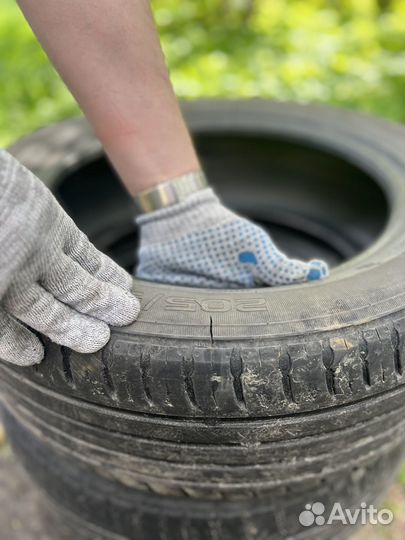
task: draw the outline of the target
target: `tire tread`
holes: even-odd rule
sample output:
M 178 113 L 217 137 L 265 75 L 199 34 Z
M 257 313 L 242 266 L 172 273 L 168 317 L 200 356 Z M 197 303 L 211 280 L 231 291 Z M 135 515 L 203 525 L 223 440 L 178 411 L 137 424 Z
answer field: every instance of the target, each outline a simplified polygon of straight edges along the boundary
M 186 417 L 231 418 L 268 417 L 327 408 L 354 402 L 396 387 L 403 384 L 405 318 L 400 315 L 393 320 L 389 319 L 326 335 L 310 336 L 291 343 L 279 342 L 248 347 L 224 343 L 212 345 L 178 343 L 178 347 L 159 342 L 145 345 L 140 337 L 115 334 L 103 352 L 90 355 L 81 355 L 47 343 L 47 359 L 36 369 L 17 368 L 23 377 L 32 377 L 43 385 L 57 389 L 62 394 L 122 409 L 151 414 Z

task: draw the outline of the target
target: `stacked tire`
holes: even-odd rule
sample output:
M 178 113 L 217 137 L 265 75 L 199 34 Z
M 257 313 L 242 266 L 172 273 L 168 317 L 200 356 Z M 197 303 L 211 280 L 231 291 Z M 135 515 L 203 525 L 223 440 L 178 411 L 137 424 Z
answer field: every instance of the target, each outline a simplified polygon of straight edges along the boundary
M 404 453 L 404 379 L 405 293 L 404 289 L 405 203 L 404 159 L 401 144 L 404 131 L 398 126 L 357 114 L 325 108 L 260 102 L 200 102 L 185 106 L 185 114 L 209 174 L 225 201 L 276 232 L 291 251 L 310 244 L 314 253 L 338 264 L 327 281 L 302 285 L 250 290 L 205 290 L 134 281 L 134 291 L 143 301 L 139 321 L 126 328 L 113 330 L 110 343 L 99 353 L 84 356 L 44 340 L 47 357 L 37 368 L 17 368 L 0 362 L 7 431 L 14 449 L 29 472 L 57 506 L 73 538 L 149 540 L 236 540 L 298 538 L 341 538 L 352 532 L 340 523 L 318 524 L 299 517 L 309 504 L 322 503 L 325 517 L 337 501 L 346 509 L 377 501 L 391 482 Z M 16 144 L 11 151 L 45 181 L 95 244 L 127 266 L 132 265 L 136 232 L 132 223 L 132 206 L 107 165 L 99 145 L 84 120 L 76 119 L 47 128 Z M 253 177 L 244 183 L 239 176 L 249 168 Z M 94 196 L 89 186 L 97 177 L 101 179 Z

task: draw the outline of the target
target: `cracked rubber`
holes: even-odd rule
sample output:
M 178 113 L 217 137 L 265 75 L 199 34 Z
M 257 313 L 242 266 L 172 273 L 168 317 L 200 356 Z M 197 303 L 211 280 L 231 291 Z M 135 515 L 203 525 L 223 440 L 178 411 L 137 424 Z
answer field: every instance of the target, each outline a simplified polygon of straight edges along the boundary
M 200 540 L 342 537 L 342 530 L 300 527 L 297 516 L 307 502 L 322 501 L 327 507 L 337 500 L 348 506 L 375 499 L 392 477 L 403 454 L 405 380 L 405 226 L 405 189 L 402 127 L 360 115 L 326 108 L 276 104 L 203 102 L 186 106 L 185 113 L 193 133 L 245 131 L 302 141 L 340 156 L 366 171 L 382 189 L 389 204 L 389 219 L 381 235 L 364 251 L 334 269 L 329 280 L 310 284 L 252 290 L 222 291 L 169 286 L 134 280 L 134 291 L 143 304 L 138 322 L 126 328 L 113 330 L 109 344 L 99 353 L 84 356 L 44 340 L 46 352 L 44 363 L 29 369 L 0 364 L 7 409 L 6 418 L 11 440 L 28 469 L 58 503 L 104 533 L 106 538 Z M 83 120 L 74 120 L 47 128 L 16 145 L 12 152 L 56 190 L 67 170 L 98 159 L 102 150 Z

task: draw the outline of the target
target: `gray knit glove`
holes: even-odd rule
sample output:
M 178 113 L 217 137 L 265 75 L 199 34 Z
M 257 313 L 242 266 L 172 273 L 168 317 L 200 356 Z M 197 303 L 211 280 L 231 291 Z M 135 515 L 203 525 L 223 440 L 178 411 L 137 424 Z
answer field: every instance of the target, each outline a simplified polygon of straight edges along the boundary
M 27 326 L 48 336 L 52 341 L 80 352 L 89 353 L 101 349 L 110 338 L 109 325 L 123 326 L 135 321 L 139 311 L 139 302 L 131 293 L 132 279 L 126 272 L 94 247 L 63 210 L 51 193 L 35 176 L 5 151 L 0 151 L 0 358 L 18 365 L 30 365 L 40 362 L 44 353 L 41 342 Z
M 166 208 L 139 216 L 137 222 L 141 229 L 141 238 L 137 276 L 144 279 L 174 284 L 202 287 L 231 288 L 262 286 L 273 286 L 320 280 L 328 275 L 328 265 L 322 261 L 314 260 L 305 262 L 289 258 L 279 250 L 265 231 L 248 220 L 241 217 L 223 206 L 211 189 L 207 188 L 192 195 L 185 201 Z

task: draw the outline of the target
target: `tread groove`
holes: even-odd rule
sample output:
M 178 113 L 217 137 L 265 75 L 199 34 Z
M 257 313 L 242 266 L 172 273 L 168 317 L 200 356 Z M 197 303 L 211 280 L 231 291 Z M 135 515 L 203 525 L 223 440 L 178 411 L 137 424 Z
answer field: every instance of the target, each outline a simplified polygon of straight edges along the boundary
M 375 329 L 378 340 L 381 344 L 382 348 L 384 343 L 383 338 L 381 334 L 381 329 L 377 328 Z M 382 381 L 383 385 L 386 381 L 386 376 L 384 367 L 382 365 L 381 373 Z
M 184 386 L 185 390 L 188 400 L 193 408 L 199 410 L 199 406 L 198 406 L 194 389 L 192 376 L 194 371 L 193 359 L 192 356 L 190 361 L 183 355 L 181 360 L 182 364 L 182 371 L 184 382 Z
M 116 391 L 110 371 L 108 367 L 107 361 L 106 354 L 107 349 L 104 349 L 101 356 L 102 368 L 101 373 L 102 371 L 102 379 L 104 383 L 105 388 L 108 394 L 113 400 L 118 401 L 118 397 Z
M 210 336 L 211 344 L 214 345 L 215 343 L 213 331 L 213 320 L 211 316 L 210 315 L 209 322 L 210 320 L 209 327 Z
M 296 403 L 293 392 L 291 377 L 292 361 L 290 353 L 287 349 L 280 359 L 280 368 L 282 375 L 282 381 L 285 395 L 287 399 L 293 403 Z
M 401 341 L 399 332 L 397 328 L 393 327 L 392 330 L 391 335 L 391 339 L 394 352 L 394 361 L 395 369 L 398 375 L 402 376 L 403 372 L 403 368 L 401 359 L 400 348 L 400 341 Z
M 360 332 L 359 353 L 362 364 L 362 368 L 363 380 L 366 387 L 372 387 L 371 380 L 369 361 L 369 349 L 367 340 L 363 332 Z
M 333 348 L 330 345 L 329 341 L 322 344 L 323 358 L 323 364 L 325 368 L 325 372 L 326 386 L 328 391 L 330 395 L 334 397 L 337 395 L 335 375 L 335 368 L 333 367 L 335 362 L 335 356 Z
M 69 348 L 62 346 L 61 345 L 62 365 L 64 377 L 66 381 L 69 386 L 74 388 L 75 384 L 72 370 L 70 362 L 70 357 L 72 353 L 72 352 Z
M 247 406 L 244 394 L 242 382 L 241 378 L 243 373 L 243 363 L 240 355 L 236 349 L 234 348 L 231 353 L 230 360 L 230 369 L 233 380 L 233 386 L 235 394 L 238 404 L 242 409 L 247 410 Z
M 140 362 L 139 364 L 141 373 L 141 377 L 142 385 L 145 397 L 147 402 L 150 407 L 153 407 L 153 400 L 151 392 L 149 386 L 149 376 L 151 367 L 150 364 L 150 358 L 144 354 L 143 350 L 140 355 Z

